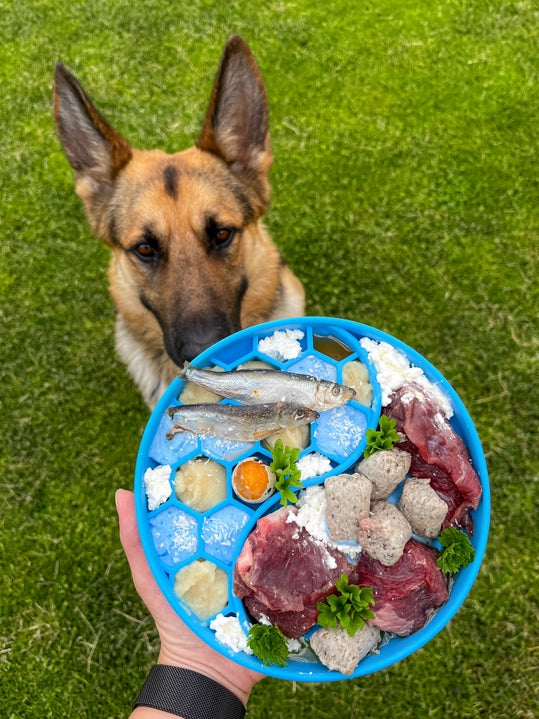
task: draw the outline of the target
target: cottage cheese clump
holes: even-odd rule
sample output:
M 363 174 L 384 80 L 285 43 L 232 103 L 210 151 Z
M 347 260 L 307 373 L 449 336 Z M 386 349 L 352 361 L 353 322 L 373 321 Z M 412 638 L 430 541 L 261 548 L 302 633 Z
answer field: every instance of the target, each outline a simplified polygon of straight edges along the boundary
M 242 651 L 248 654 L 254 654 L 247 644 L 247 636 L 243 630 L 237 615 L 226 616 L 222 614 L 218 614 L 210 623 L 210 629 L 214 630 L 216 638 L 218 641 L 227 646 L 234 652 Z
M 382 406 L 388 406 L 392 393 L 401 388 L 404 384 L 413 383 L 422 387 L 440 408 L 448 419 L 453 416 L 453 411 L 447 398 L 436 385 L 428 380 L 421 368 L 412 365 L 405 355 L 385 341 L 379 342 L 365 337 L 360 340 L 361 345 L 367 352 L 370 360 L 375 367 L 382 394 Z
M 296 358 L 300 355 L 302 348 L 299 341 L 304 337 L 304 332 L 300 330 L 291 330 L 287 329 L 283 331 L 278 330 L 272 335 L 258 341 L 258 350 L 272 358 L 281 362 Z
M 171 465 L 159 465 L 153 469 L 148 467 L 144 475 L 144 484 L 147 497 L 148 510 L 152 511 L 168 500 L 172 492 L 172 488 L 170 483 Z

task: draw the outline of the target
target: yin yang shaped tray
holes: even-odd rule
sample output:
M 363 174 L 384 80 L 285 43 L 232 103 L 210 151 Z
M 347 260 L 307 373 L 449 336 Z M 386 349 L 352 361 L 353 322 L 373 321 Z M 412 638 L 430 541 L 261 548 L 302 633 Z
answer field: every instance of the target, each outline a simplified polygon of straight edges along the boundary
M 303 485 L 322 484 L 328 476 L 353 471 L 366 446 L 366 430 L 377 427 L 381 411 L 381 390 L 376 371 L 360 341 L 364 338 L 387 343 L 405 355 L 410 364 L 421 369 L 427 378 L 442 391 L 453 409 L 451 425 L 465 443 L 482 486 L 482 497 L 478 508 L 472 511 L 475 532 L 471 538 L 476 553 L 473 562 L 457 573 L 447 601 L 422 629 L 407 637 L 394 637 L 362 660 L 352 674 L 346 675 L 328 669 L 308 650 L 291 656 L 286 666 L 265 665 L 253 655 L 233 648 L 219 641 L 210 625 L 212 618 L 201 619 L 175 594 L 174 583 L 177 572 L 199 560 L 205 559 L 226 573 L 228 587 L 228 602 L 217 614 L 236 615 L 245 632 L 252 623 L 241 601 L 233 592 L 233 575 L 235 563 L 247 537 L 254 529 L 259 518 L 279 508 L 280 493 L 276 492 L 260 505 L 242 502 L 232 490 L 231 474 L 238 461 L 254 455 L 269 463 L 272 453 L 261 443 L 230 442 L 182 431 L 170 440 L 165 436 L 172 423 L 165 410 L 178 404 L 186 381 L 177 378 L 168 387 L 148 421 L 138 451 L 134 485 L 137 522 L 145 554 L 157 583 L 173 608 L 194 633 L 219 653 L 246 667 L 281 679 L 322 682 L 354 678 L 383 669 L 408 656 L 431 640 L 453 617 L 468 595 L 480 568 L 488 537 L 490 510 L 490 496 L 486 463 L 477 432 L 464 405 L 447 380 L 421 355 L 392 336 L 365 325 L 344 319 L 324 317 L 306 317 L 270 322 L 243 330 L 219 342 L 200 354 L 192 364 L 200 368 L 214 367 L 229 371 L 254 360 L 262 361 L 281 371 L 309 374 L 342 383 L 344 365 L 357 359 L 367 367 L 373 398 L 368 407 L 353 399 L 342 407 L 323 412 L 310 428 L 310 443 L 301 451 L 300 458 L 317 452 L 330 459 L 331 470 L 306 480 Z M 197 457 L 210 458 L 226 469 L 226 498 L 206 511 L 198 512 L 178 499 L 174 490 L 175 473 L 186 462 Z M 171 496 L 156 508 L 149 510 L 144 478 L 146 470 L 170 465 Z M 260 350 L 259 342 L 286 330 L 298 331 L 298 356 L 280 361 Z M 335 434 L 334 429 L 351 425 L 357 429 L 353 433 Z

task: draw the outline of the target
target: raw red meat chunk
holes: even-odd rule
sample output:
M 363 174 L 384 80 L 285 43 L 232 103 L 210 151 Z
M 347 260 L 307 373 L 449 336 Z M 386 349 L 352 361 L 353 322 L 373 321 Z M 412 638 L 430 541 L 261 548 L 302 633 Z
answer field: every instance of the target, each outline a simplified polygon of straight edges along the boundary
M 448 513 L 443 525 L 462 527 L 471 534 L 473 525 L 469 512 L 470 508 L 477 508 L 482 492 L 479 478 L 472 466 L 470 456 L 464 443 L 443 415 L 440 409 L 425 393 L 424 389 L 412 383 L 404 386 L 393 394 L 391 404 L 383 411 L 387 416 L 396 420 L 396 430 L 405 434 L 408 441 L 401 442 L 398 446 L 412 453 L 412 462 L 409 472 L 415 477 L 430 478 L 432 487 L 448 505 Z
M 335 585 L 343 573 L 349 574 L 354 569 L 343 553 L 312 537 L 307 531 L 288 519 L 296 510 L 286 507 L 258 520 L 256 528 L 249 536 L 238 558 L 234 572 L 234 593 L 243 600 L 247 609 L 257 620 L 264 616 L 278 625 L 285 636 L 296 638 L 302 635 L 316 623 L 317 614 L 316 603 L 334 591 Z
M 401 636 L 407 636 L 422 628 L 430 617 L 434 609 L 444 603 L 449 597 L 446 578 L 436 564 L 439 553 L 436 549 L 412 539 L 406 544 L 402 557 L 393 565 L 385 566 L 362 551 L 355 572 L 350 581 L 373 589 L 373 598 L 376 602 L 372 608 L 375 618 L 370 623 L 385 631 L 389 631 Z

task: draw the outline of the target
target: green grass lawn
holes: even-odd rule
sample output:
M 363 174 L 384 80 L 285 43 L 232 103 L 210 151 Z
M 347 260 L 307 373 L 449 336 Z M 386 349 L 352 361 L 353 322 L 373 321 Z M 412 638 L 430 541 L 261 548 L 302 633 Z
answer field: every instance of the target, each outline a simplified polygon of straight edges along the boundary
M 148 412 L 113 350 L 114 311 L 107 289 L 108 250 L 90 233 L 50 116 L 53 70 L 59 58 L 77 75 L 102 111 L 134 146 L 172 151 L 190 146 L 197 137 L 223 44 L 230 33 L 242 33 L 256 55 L 267 84 L 271 106 L 273 202 L 266 220 L 270 231 L 306 287 L 309 313 L 352 318 L 393 334 L 425 355 L 457 389 L 475 422 L 487 456 L 493 501 L 491 534 L 483 567 L 468 599 L 449 626 L 419 652 L 387 670 L 360 680 L 330 684 L 296 684 L 267 679 L 255 688 L 247 711 L 250 719 L 326 719 L 330 717 L 530 718 L 537 716 L 537 475 L 538 200 L 537 183 L 537 18 L 531 0 L 403 0 L 354 3 L 344 0 L 253 3 L 246 0 L 173 2 L 0 0 L 0 391 L 1 473 L 0 574 L 0 714 L 8 719 L 125 718 L 156 654 L 157 642 L 152 622 L 134 591 L 118 537 L 113 495 L 117 487 L 131 487 L 136 453 Z

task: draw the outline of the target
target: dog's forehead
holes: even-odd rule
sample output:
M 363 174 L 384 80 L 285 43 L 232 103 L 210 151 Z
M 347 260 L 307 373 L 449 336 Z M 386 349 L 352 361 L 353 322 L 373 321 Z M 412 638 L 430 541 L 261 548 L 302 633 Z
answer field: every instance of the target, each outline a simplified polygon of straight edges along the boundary
M 127 193 L 128 197 L 123 197 L 133 212 L 138 208 L 163 208 L 168 205 L 173 211 L 191 210 L 195 214 L 204 212 L 208 208 L 219 208 L 222 213 L 230 216 L 229 220 L 246 225 L 254 219 L 254 208 L 243 185 L 239 182 L 222 161 L 208 153 L 193 149 L 170 155 L 160 151 L 137 152 L 126 170 L 124 188 L 122 194 Z

